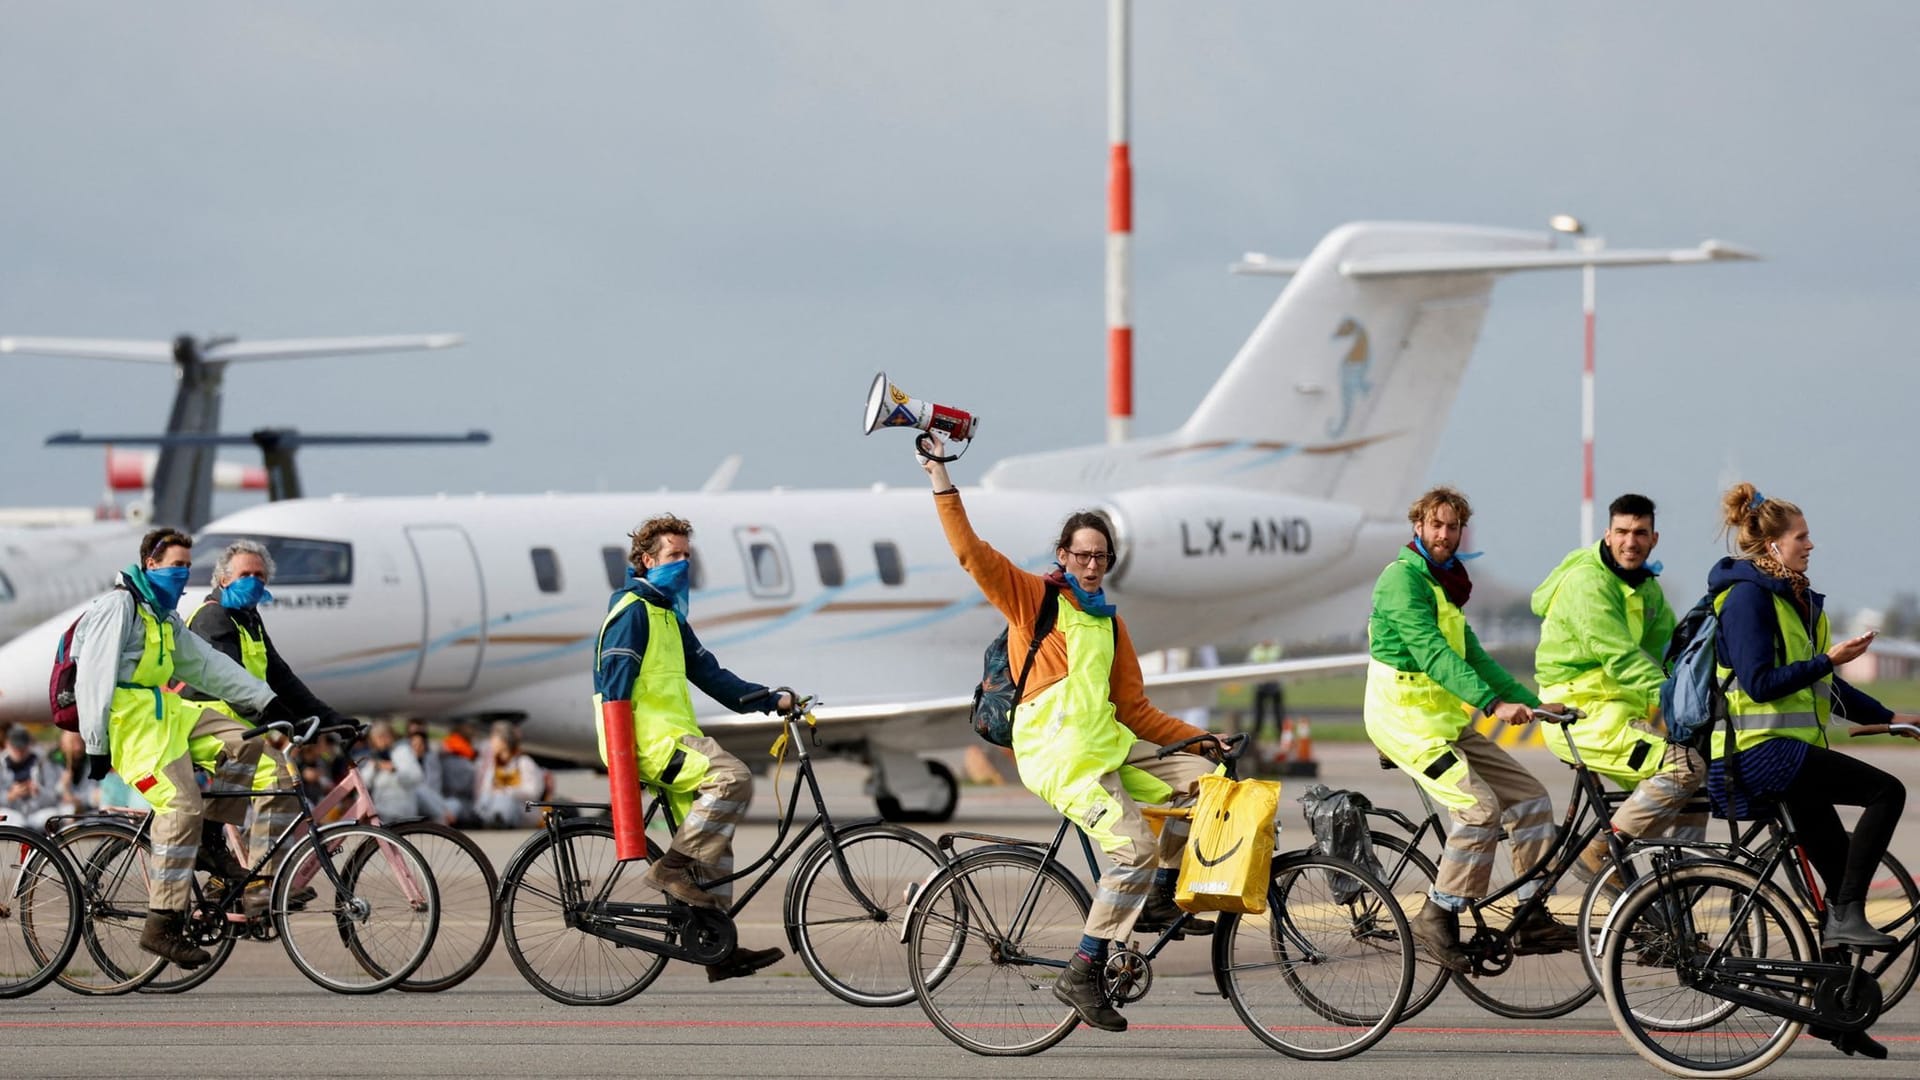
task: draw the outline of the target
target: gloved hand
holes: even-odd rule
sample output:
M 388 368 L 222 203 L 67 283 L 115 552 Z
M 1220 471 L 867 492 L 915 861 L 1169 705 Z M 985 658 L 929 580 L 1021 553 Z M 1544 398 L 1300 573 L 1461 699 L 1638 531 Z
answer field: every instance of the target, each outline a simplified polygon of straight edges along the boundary
M 262 724 L 267 724 L 284 721 L 298 726 L 307 717 L 281 696 L 277 696 L 261 711 L 260 718 Z
M 88 754 L 88 774 L 90 779 L 97 782 L 103 780 L 112 769 L 112 763 L 110 755 L 100 755 Z

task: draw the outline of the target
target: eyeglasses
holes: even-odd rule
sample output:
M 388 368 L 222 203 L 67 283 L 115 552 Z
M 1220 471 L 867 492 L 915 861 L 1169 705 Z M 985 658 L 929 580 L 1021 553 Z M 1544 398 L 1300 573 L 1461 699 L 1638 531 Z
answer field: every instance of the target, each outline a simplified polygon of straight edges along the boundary
M 1097 563 L 1103 565 L 1110 565 L 1113 557 L 1111 552 L 1103 551 L 1097 551 L 1085 552 L 1068 550 L 1067 554 L 1069 558 L 1083 566 L 1091 567 Z

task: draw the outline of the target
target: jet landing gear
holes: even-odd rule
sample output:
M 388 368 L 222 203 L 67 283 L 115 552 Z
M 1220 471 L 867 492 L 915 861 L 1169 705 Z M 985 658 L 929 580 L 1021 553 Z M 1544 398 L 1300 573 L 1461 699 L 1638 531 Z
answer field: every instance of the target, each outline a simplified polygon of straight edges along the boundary
M 923 758 L 911 753 L 870 748 L 868 757 L 872 770 L 870 785 L 878 812 L 888 822 L 946 822 L 953 817 L 959 799 L 959 783 L 953 771 L 941 761 Z

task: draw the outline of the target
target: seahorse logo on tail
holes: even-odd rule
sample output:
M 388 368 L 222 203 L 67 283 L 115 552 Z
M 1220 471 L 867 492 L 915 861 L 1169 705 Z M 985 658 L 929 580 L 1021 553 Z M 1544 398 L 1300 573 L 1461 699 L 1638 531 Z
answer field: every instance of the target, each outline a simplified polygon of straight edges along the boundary
M 1373 386 L 1367 377 L 1371 360 L 1367 332 L 1355 319 L 1348 317 L 1343 319 L 1332 336 L 1334 340 L 1350 337 L 1353 342 L 1339 362 L 1339 381 L 1341 397 L 1341 410 L 1339 416 L 1328 424 L 1327 433 L 1328 437 L 1338 437 L 1344 434 L 1351 420 L 1355 406 L 1361 397 L 1371 392 Z

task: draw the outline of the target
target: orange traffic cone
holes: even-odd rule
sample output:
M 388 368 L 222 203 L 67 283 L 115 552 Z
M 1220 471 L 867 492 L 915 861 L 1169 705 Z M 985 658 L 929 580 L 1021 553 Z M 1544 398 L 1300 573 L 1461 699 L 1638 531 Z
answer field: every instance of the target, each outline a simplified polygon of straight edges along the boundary
M 1282 716 L 1279 721 L 1279 740 L 1271 759 L 1275 765 L 1283 765 L 1290 760 L 1293 752 L 1294 735 L 1292 721 Z
M 1310 719 L 1303 717 L 1296 722 L 1293 743 L 1293 753 L 1290 759 L 1282 763 L 1282 774 L 1287 776 L 1304 777 L 1316 777 L 1318 773 L 1318 762 L 1313 758 Z

